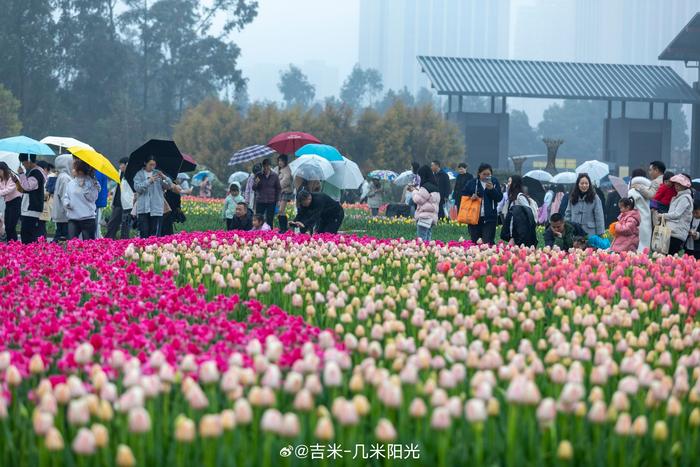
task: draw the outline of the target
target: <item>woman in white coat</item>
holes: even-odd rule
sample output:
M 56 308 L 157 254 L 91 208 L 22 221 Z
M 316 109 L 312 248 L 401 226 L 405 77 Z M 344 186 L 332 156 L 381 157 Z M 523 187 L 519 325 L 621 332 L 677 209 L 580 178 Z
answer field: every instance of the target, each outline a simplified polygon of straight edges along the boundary
M 628 196 L 634 199 L 635 204 L 635 208 L 639 213 L 640 216 L 638 252 L 642 252 L 646 249 L 650 248 L 652 233 L 652 218 L 649 203 L 643 196 L 642 193 L 635 188 L 630 188 Z M 647 177 L 643 169 L 637 169 L 632 172 L 632 178 L 630 182 L 630 187 L 641 186 L 645 188 L 650 188 L 652 183 Z

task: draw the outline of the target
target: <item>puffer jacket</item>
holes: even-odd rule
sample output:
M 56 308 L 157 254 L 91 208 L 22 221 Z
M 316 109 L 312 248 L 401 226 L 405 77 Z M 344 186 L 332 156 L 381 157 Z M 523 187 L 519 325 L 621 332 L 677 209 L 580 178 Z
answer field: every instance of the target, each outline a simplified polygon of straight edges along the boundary
M 431 222 L 433 225 L 437 223 L 440 204 L 440 195 L 438 191 L 430 192 L 424 187 L 421 187 L 420 189 L 413 191 L 413 200 L 416 205 L 416 211 L 414 216 L 417 221 Z
M 73 156 L 69 154 L 64 154 L 55 158 L 55 166 L 58 173 L 54 189 L 53 204 L 51 212 L 52 221 L 59 223 L 64 223 L 68 222 L 68 218 L 66 208 L 63 202 L 63 198 L 66 193 L 69 182 L 72 180 L 71 173 L 71 169 L 73 161 Z
M 630 188 L 628 195 L 630 197 L 635 201 L 635 210 L 640 214 L 639 239 L 638 252 L 641 252 L 650 247 L 652 234 L 652 219 L 649 204 L 640 191 L 634 188 Z M 632 186 L 638 186 L 648 188 L 651 186 L 651 181 L 644 177 L 634 177 L 629 184 Z
M 610 250 L 617 252 L 624 252 L 626 251 L 633 252 L 637 251 L 639 243 L 639 230 L 641 218 L 638 211 L 632 210 L 622 213 L 618 216 L 618 220 L 615 226 L 615 237 Z
M 668 213 L 662 215 L 671 229 L 671 237 L 686 241 L 689 232 L 692 219 L 693 203 L 693 198 L 690 189 L 685 189 L 677 194 L 672 200 Z

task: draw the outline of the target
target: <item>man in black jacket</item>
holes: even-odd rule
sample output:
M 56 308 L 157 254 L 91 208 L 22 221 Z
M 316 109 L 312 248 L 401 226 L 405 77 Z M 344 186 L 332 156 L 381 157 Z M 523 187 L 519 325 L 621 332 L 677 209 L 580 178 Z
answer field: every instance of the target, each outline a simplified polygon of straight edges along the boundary
M 230 221 L 228 230 L 237 230 L 250 231 L 252 228 L 252 221 L 253 215 L 252 210 L 250 210 L 245 202 L 241 202 L 236 205 L 234 217 Z
M 314 229 L 318 233 L 337 233 L 344 219 L 344 211 L 341 205 L 329 196 L 323 193 L 311 193 L 307 191 L 300 191 L 297 196 L 297 217 L 288 225 L 299 227 L 302 233 L 313 233 Z
M 436 178 L 438 190 L 440 195 L 440 206 L 438 215 L 439 219 L 443 219 L 446 216 L 445 211 L 445 206 L 449 199 L 450 193 L 450 182 L 448 174 L 441 170 L 441 166 L 439 160 L 433 160 L 431 164 L 431 170 Z
M 459 210 L 463 190 L 467 182 L 473 179 L 473 177 L 468 171 L 468 165 L 465 163 L 459 163 L 457 168 L 458 174 L 455 183 L 452 195 L 453 199 L 454 199 L 457 210 Z

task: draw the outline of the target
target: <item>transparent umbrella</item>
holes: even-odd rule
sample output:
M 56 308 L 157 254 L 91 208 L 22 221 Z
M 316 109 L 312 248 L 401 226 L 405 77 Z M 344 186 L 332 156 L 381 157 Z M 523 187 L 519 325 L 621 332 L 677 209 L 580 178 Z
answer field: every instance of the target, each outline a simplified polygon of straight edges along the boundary
M 335 172 L 334 168 L 328 160 L 317 155 L 306 155 L 300 157 L 289 164 L 290 169 L 293 176 L 302 178 L 306 180 L 313 180 L 324 181 L 330 178 Z

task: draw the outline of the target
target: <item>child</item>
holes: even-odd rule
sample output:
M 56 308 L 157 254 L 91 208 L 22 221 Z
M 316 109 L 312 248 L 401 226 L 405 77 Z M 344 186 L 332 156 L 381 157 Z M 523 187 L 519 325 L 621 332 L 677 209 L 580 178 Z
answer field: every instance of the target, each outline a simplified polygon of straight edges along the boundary
M 252 222 L 252 231 L 270 231 L 271 227 L 265 222 L 265 217 L 261 214 L 254 214 Z
M 691 222 L 689 234 L 685 247 L 685 253 L 688 255 L 692 255 L 696 259 L 700 259 L 700 201 L 695 200 L 693 204 L 693 216 Z
M 667 170 L 663 176 L 663 181 L 652 200 L 650 202 L 650 208 L 657 211 L 659 213 L 667 213 L 672 199 L 677 194 L 675 189 L 670 180 L 675 174 Z
M 639 228 L 641 220 L 639 213 L 635 208 L 634 198 L 629 198 L 622 198 L 618 203 L 620 214 L 614 228 L 615 234 L 611 249 L 616 252 L 623 252 L 628 251 L 632 252 L 637 250 L 639 243 Z
M 222 217 L 225 219 L 226 223 L 227 230 L 230 230 L 231 222 L 234 217 L 235 213 L 236 205 L 239 203 L 244 202 L 243 196 L 240 195 L 240 186 L 236 181 L 230 185 L 228 195 L 227 195 L 223 206 Z

